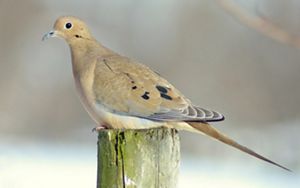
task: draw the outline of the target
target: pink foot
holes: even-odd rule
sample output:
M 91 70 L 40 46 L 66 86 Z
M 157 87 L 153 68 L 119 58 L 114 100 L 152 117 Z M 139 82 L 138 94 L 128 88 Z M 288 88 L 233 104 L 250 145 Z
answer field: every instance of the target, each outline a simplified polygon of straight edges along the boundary
M 92 133 L 93 132 L 97 131 L 98 132 L 102 130 L 108 129 L 105 125 L 102 125 L 95 127 L 92 129 Z

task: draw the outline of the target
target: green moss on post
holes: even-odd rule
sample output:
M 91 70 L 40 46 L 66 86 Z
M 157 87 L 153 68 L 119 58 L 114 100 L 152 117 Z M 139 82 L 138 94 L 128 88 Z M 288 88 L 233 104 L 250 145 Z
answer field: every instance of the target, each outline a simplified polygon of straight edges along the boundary
M 179 168 L 180 152 L 180 146 L 178 133 L 175 129 L 159 128 L 154 129 L 140 130 L 103 130 L 99 132 L 98 141 L 98 163 L 97 184 L 97 188 L 174 188 L 176 187 Z

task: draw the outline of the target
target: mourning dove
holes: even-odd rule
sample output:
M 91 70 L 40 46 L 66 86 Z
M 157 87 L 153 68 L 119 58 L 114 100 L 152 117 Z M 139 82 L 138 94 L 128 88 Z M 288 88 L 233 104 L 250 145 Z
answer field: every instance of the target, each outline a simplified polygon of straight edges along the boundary
M 224 116 L 220 113 L 202 108 L 195 105 L 171 84 L 157 73 L 146 66 L 136 61 L 118 54 L 100 44 L 91 34 L 84 22 L 77 18 L 69 16 L 64 16 L 58 18 L 54 25 L 54 29 L 46 34 L 42 40 L 52 37 L 59 37 L 65 39 L 71 50 L 73 73 L 77 89 L 84 107 L 99 126 L 115 129 L 148 129 L 158 127 L 166 127 L 200 133 L 203 133 L 260 159 L 287 170 L 290 170 L 239 144 L 230 138 L 221 133 L 210 125 L 209 122 L 224 120 Z

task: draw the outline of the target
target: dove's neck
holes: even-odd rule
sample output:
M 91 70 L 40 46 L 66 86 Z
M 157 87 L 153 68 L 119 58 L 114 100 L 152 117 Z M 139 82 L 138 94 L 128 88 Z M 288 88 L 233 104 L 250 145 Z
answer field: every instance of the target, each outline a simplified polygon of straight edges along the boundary
M 73 72 L 77 74 L 79 74 L 85 69 L 91 66 L 95 63 L 96 59 L 99 58 L 113 54 L 115 53 L 102 45 L 95 40 L 87 39 L 79 39 L 69 42 L 70 50 L 71 50 L 72 60 Z

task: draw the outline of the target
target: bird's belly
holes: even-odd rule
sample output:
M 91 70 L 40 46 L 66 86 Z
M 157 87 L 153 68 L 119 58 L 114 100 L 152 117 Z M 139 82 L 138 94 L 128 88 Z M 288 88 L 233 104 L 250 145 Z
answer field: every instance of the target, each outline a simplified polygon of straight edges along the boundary
M 146 129 L 165 126 L 163 127 L 168 127 L 167 123 L 165 122 L 160 122 L 148 120 L 149 119 L 140 118 L 132 116 L 123 115 L 111 112 L 101 105 L 97 104 L 96 106 L 97 112 L 100 116 L 101 121 L 105 124 L 104 125 L 110 128 L 119 129 Z

